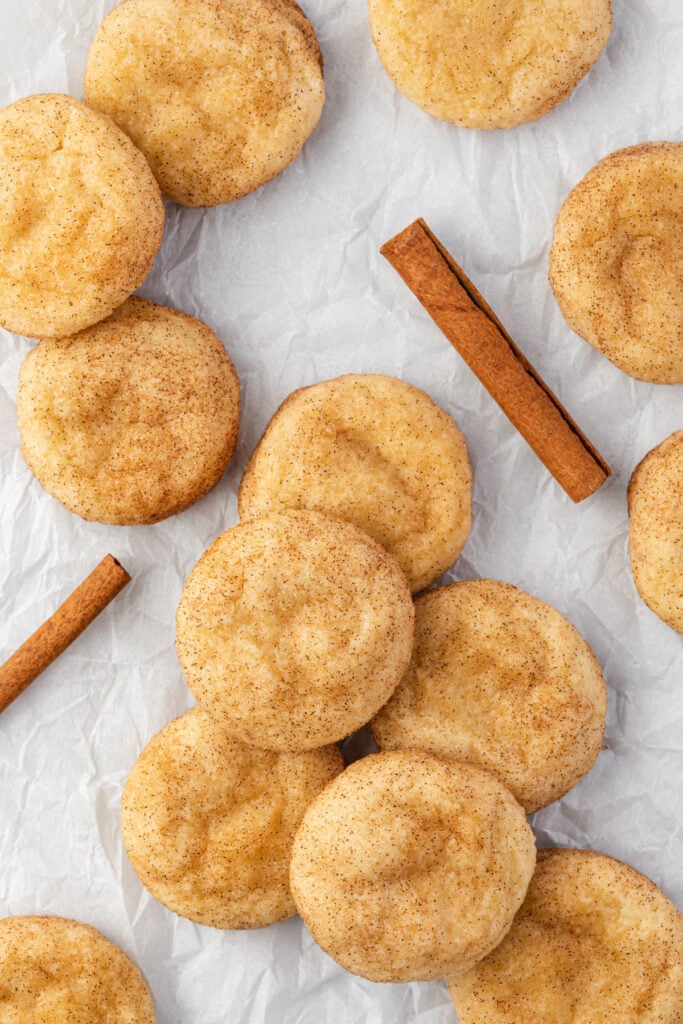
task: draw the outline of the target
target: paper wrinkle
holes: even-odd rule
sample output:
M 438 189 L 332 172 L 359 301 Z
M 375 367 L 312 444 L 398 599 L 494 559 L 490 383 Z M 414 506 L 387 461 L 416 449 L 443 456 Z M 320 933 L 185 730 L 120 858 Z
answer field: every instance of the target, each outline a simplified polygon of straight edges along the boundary
M 555 215 L 569 191 L 599 159 L 617 148 L 652 139 L 680 139 L 683 17 L 679 0 L 614 0 L 615 27 L 605 54 L 569 100 L 537 123 L 499 132 L 470 132 L 432 119 L 399 95 L 384 73 L 371 43 L 364 0 L 302 0 L 323 47 L 327 98 L 322 120 L 300 158 L 273 182 L 240 202 L 205 212 L 168 204 L 163 249 L 141 294 L 205 319 L 223 340 L 242 380 L 242 430 L 234 459 L 219 486 L 187 512 L 153 526 L 120 528 L 83 522 L 62 508 L 34 481 L 19 453 L 15 403 L 19 366 L 34 342 L 0 331 L 0 658 L 8 656 L 109 551 L 122 561 L 134 580 L 92 626 L 0 719 L 0 915 L 53 912 L 91 922 L 135 957 L 152 988 L 161 1024 L 456 1024 L 445 983 L 381 986 L 351 976 L 318 949 L 299 919 L 252 933 L 222 933 L 178 918 L 146 894 L 125 857 L 119 823 L 120 790 L 139 751 L 159 728 L 193 704 L 173 648 L 175 610 L 184 579 L 204 549 L 237 518 L 236 491 L 245 462 L 278 404 L 295 388 L 349 371 L 396 374 L 423 388 L 456 418 L 466 436 L 474 471 L 473 529 L 465 550 L 445 581 L 482 576 L 510 581 L 558 607 L 591 643 L 603 667 L 610 691 L 605 747 L 591 773 L 566 797 L 531 818 L 540 844 L 589 847 L 620 857 L 644 871 L 683 907 L 683 640 L 653 615 L 636 594 L 628 567 L 626 488 L 631 471 L 648 450 L 683 424 L 682 389 L 634 382 L 567 329 L 547 283 L 547 258 Z M 574 507 L 381 256 L 379 246 L 421 215 L 476 284 L 525 354 L 613 468 L 613 476 L 595 496 Z M 90 41 L 112 0 L 2 0 L 0 103 L 34 92 L 63 90 L 82 97 L 82 74 Z M 371 750 L 367 732 L 344 744 L 348 758 Z

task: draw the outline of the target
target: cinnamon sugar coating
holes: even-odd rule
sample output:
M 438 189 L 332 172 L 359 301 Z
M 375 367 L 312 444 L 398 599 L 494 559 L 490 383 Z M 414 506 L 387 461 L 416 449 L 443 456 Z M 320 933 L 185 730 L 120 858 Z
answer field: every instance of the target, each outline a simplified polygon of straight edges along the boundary
M 242 519 L 288 508 L 308 508 L 343 519 L 366 531 L 398 560 L 414 593 L 431 584 L 455 561 L 465 544 L 471 525 L 472 476 L 465 441 L 454 420 L 422 390 L 398 379 L 380 374 L 349 374 L 293 392 L 277 410 L 248 463 L 239 489 L 239 511 Z
M 335 745 L 299 754 L 278 754 L 250 747 L 228 736 L 217 721 L 197 707 L 171 722 L 148 743 L 136 762 L 127 781 L 122 800 L 123 837 L 130 861 L 145 887 L 172 911 L 199 923 L 225 929 L 258 928 L 290 917 L 296 912 L 289 889 L 289 861 L 294 834 L 310 801 L 344 768 L 341 753 Z
M 131 298 L 106 320 L 72 337 L 44 340 L 25 358 L 20 374 L 17 404 L 22 454 L 44 488 L 71 511 L 85 519 L 116 524 L 152 523 L 188 508 L 218 482 L 233 452 L 238 436 L 240 387 L 237 375 L 220 339 L 200 320 L 140 298 Z
M 489 956 L 467 972 L 450 978 L 450 992 L 462 1024 L 622 1024 L 680 1024 L 683 1020 L 683 920 L 675 907 L 651 881 L 626 864 L 595 852 L 570 849 L 539 850 L 537 867 L 525 900 L 506 938 Z
M 596 656 L 571 624 L 554 608 L 511 585 L 493 580 L 473 580 L 437 588 L 417 598 L 415 644 L 410 666 L 392 697 L 370 724 L 380 749 L 416 747 L 487 769 L 501 780 L 529 814 L 559 798 L 580 780 L 593 765 L 601 747 L 606 713 L 606 687 Z
M 550 281 L 558 303 L 569 326 L 623 371 L 636 379 L 661 384 L 683 383 L 683 143 L 651 142 L 616 151 L 599 162 L 570 193 L 557 217 L 550 257 Z
M 683 429 L 671 435 L 646 455 L 634 471 L 628 489 L 630 561 L 636 588 L 645 602 L 659 617 L 679 633 L 683 633 Z
M 413 639 L 414 612 L 407 582 L 395 560 L 368 536 L 349 524 L 310 511 L 278 513 L 249 521 L 224 532 L 202 556 L 185 583 L 177 611 L 176 647 L 189 687 L 201 705 L 219 718 L 227 732 L 246 743 L 281 752 L 313 749 L 341 739 L 367 722 L 392 693 L 409 662 Z
M 538 119 L 567 97 L 598 59 L 608 39 L 612 23 L 610 0 L 419 0 L 368 0 L 372 37 L 383 65 L 399 90 L 422 109 L 436 117 L 468 128 L 505 128 Z
M 534 839 L 521 807 L 493 776 L 479 768 L 434 757 L 422 751 L 394 751 L 366 757 L 348 767 L 308 808 L 295 839 L 290 874 L 292 892 L 299 912 L 319 945 L 346 969 L 374 981 L 393 982 L 436 979 L 471 966 L 501 941 L 524 897 L 535 863 Z
M 155 1013 L 150 993 L 137 967 L 120 949 L 92 927 L 73 920 L 46 916 L 42 917 L 11 917 L 0 920 L 0 1020 L 5 1024 L 155 1024 Z
M 314 31 L 294 0 L 124 0 L 105 18 L 91 46 L 85 76 L 86 101 L 111 116 L 145 154 L 165 195 L 186 206 L 212 206 L 238 199 L 276 176 L 297 156 L 319 120 L 324 100 L 321 54 Z
M 109 316 L 145 280 L 161 242 L 165 215 L 160 192 L 145 158 L 108 117 L 63 94 L 40 94 L 21 99 L 0 110 L 0 322 L 6 329 L 34 337 L 52 337 L 75 333 Z

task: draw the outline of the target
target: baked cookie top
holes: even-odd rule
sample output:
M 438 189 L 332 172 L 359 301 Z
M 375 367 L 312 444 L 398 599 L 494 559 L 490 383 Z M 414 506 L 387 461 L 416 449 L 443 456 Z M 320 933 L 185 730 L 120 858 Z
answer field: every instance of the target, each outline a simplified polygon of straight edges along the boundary
M 297 156 L 319 120 L 324 100 L 321 54 L 314 31 L 298 6 L 291 0 L 124 0 L 105 18 L 91 46 L 85 76 L 86 101 L 111 116 L 145 154 L 165 195 L 186 206 L 212 206 L 238 199 L 276 176 Z
M 348 524 L 311 511 L 277 513 L 236 526 L 222 534 L 199 560 L 185 584 L 177 611 L 176 647 L 189 687 L 200 704 L 219 718 L 230 734 L 248 744 L 279 751 L 309 750 L 343 738 L 367 722 L 392 693 L 407 666 L 412 648 L 414 613 L 408 585 L 396 561 L 366 534 Z
M 343 767 L 342 755 L 336 745 L 298 754 L 278 754 L 249 747 L 227 735 L 216 719 L 197 707 L 171 722 L 149 742 L 135 763 L 125 786 L 122 802 L 123 838 L 130 861 L 145 887 L 171 910 L 198 923 L 224 929 L 263 927 L 296 914 L 289 888 L 289 861 L 294 834 L 309 803 Z
M 613 152 L 598 163 L 570 193 L 557 217 L 550 257 L 550 281 L 562 313 L 570 327 L 629 376 L 653 383 L 683 383 L 683 143 L 654 141 Z
M 472 477 L 465 441 L 454 420 L 421 390 L 396 378 L 377 374 L 349 374 L 293 392 L 278 409 L 248 463 L 239 491 L 239 512 L 242 519 L 287 508 L 307 508 L 338 517 L 366 531 L 397 559 L 415 593 L 432 583 L 453 563 L 463 548 L 471 526 Z
M 635 585 L 642 598 L 657 615 L 678 632 L 683 633 L 683 429 L 671 435 L 645 456 L 633 473 L 628 490 L 630 559 Z
M 651 881 L 627 865 L 592 851 L 556 849 L 539 851 L 537 868 L 524 902 L 503 942 L 486 958 L 469 971 L 449 979 L 451 993 L 461 1024 L 602 1024 L 680 1024 L 683 1019 L 683 920 L 675 907 Z
M 232 363 L 214 331 L 197 319 L 139 298 L 130 298 L 106 320 L 72 337 L 45 340 L 27 355 L 20 372 L 17 406 L 23 457 L 44 488 L 71 511 L 86 519 L 116 524 L 152 523 L 188 508 L 218 482 L 233 452 L 238 436 L 240 385 Z
M 472 0 L 368 0 L 372 37 L 383 65 L 399 90 L 422 109 L 436 117 L 465 127 L 485 129 L 505 128 L 538 119 L 568 96 L 597 60 L 607 42 L 612 24 L 610 0 Z
M 109 118 L 64 94 L 33 95 L 0 109 L 0 325 L 32 337 L 50 337 L 75 333 L 109 316 L 146 278 L 161 242 L 165 215 L 160 192 L 145 158 Z
M 410 666 L 392 697 L 371 723 L 371 731 L 381 749 L 414 747 L 484 767 L 502 780 L 529 814 L 559 798 L 580 780 L 592 766 L 601 748 L 606 712 L 606 688 L 600 667 L 588 644 L 556 609 L 511 585 L 493 580 L 473 580 L 433 589 L 416 600 L 415 644 Z
M 348 767 L 308 808 L 295 839 L 290 872 L 291 889 L 299 912 L 321 948 L 348 970 L 374 981 L 393 982 L 436 979 L 471 966 L 501 941 L 523 899 L 535 865 L 534 837 L 516 800 L 492 775 L 475 767 L 438 758 L 421 751 L 394 751 L 366 757 Z
M 53 917 L 11 917 L 0 920 L 0 1021 L 13 1024 L 154 1024 L 155 1016 L 151 995 L 137 967 L 120 949 L 92 927 L 76 921 Z

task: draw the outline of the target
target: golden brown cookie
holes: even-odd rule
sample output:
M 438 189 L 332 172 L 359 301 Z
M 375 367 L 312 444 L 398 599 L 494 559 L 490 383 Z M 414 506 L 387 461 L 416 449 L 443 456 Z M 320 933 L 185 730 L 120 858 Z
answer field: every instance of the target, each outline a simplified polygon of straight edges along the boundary
M 297 754 L 278 754 L 253 748 L 229 737 L 215 719 L 197 707 L 171 722 L 150 741 L 136 762 L 127 781 L 122 800 L 123 839 L 133 867 L 146 888 L 169 909 L 200 924 L 226 929 L 258 928 L 293 916 L 296 912 L 289 889 L 288 870 L 294 834 L 310 801 L 343 769 L 343 759 L 336 745 Z
M 115 524 L 152 523 L 188 508 L 218 482 L 236 446 L 239 422 L 239 383 L 234 367 L 218 337 L 200 320 L 140 298 L 131 298 L 105 321 L 72 337 L 45 340 L 28 354 L 21 368 L 17 404 L 22 450 L 26 462 L 46 490 L 71 511 L 86 519 Z
M 370 725 L 380 749 L 419 748 L 486 768 L 501 780 L 529 814 L 559 798 L 580 780 L 592 766 L 600 750 L 606 716 L 606 688 L 600 667 L 588 644 L 556 609 L 511 585 L 493 580 L 474 580 L 437 588 L 416 599 L 415 644 L 410 666 L 394 694 Z
M 397 751 L 368 756 L 348 767 L 308 808 L 295 839 L 289 876 L 296 907 L 319 945 L 343 967 L 372 981 L 399 982 L 439 978 L 470 967 L 501 941 L 522 901 L 534 869 L 535 843 L 521 807 L 492 775 L 472 766 L 449 761 L 418 751 Z
M 212 206 L 238 199 L 275 177 L 297 156 L 319 120 L 324 100 L 321 53 L 312 26 L 293 0 L 123 0 L 101 24 L 89 54 L 85 78 L 85 95 L 90 104 L 110 115 L 144 152 L 165 195 L 186 206 Z
M 293 392 L 278 409 L 248 464 L 239 490 L 239 511 L 242 519 L 288 508 L 308 508 L 347 520 L 368 533 L 397 559 L 415 593 L 435 581 L 458 557 L 470 532 L 472 476 L 465 441 L 454 420 L 419 389 L 396 378 L 375 374 L 349 374 Z
M 606 856 L 588 851 L 560 849 L 539 851 L 537 868 L 524 902 L 503 942 L 487 958 L 467 972 L 450 978 L 450 990 L 461 1024 L 635 1024 L 681 1024 L 683 1020 L 683 920 L 674 906 L 651 881 L 627 865 Z
M 0 920 L 0 1020 L 5 1024 L 154 1024 L 155 1016 L 151 995 L 137 967 L 120 949 L 92 927 L 73 920 L 46 917 L 11 917 Z
M 619 150 L 600 161 L 571 192 L 557 216 L 550 256 L 550 282 L 567 324 L 624 372 L 640 380 L 656 383 L 683 383 L 683 143 L 654 142 Z
M 369 537 L 348 523 L 307 511 L 281 513 L 257 519 L 225 531 L 202 556 L 185 583 L 177 613 L 176 647 L 189 687 L 200 704 L 219 718 L 229 733 L 246 743 L 282 752 L 312 749 L 341 739 L 366 723 L 393 692 L 408 664 L 412 647 L 414 614 L 408 585 L 396 561 Z
M 538 119 L 567 97 L 595 63 L 607 43 L 612 24 L 610 0 L 414 0 L 368 0 L 371 31 L 380 59 L 398 89 L 420 108 L 441 119 L 469 128 L 505 128 Z
M 33 95 L 0 109 L 0 324 L 10 330 L 33 337 L 53 337 L 77 332 L 109 316 L 146 278 L 161 242 L 165 212 L 157 184 L 144 157 L 110 119 L 65 94 Z
M 646 604 L 665 622 L 678 632 L 683 634 L 683 429 L 671 435 L 645 456 L 633 473 L 628 490 L 630 559 L 635 585 Z

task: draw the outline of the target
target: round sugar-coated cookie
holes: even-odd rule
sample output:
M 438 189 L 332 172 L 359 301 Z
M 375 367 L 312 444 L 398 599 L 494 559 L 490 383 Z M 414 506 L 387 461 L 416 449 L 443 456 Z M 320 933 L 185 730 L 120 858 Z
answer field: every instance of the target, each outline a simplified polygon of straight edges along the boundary
M 395 751 L 368 756 L 348 767 L 309 807 L 295 838 L 289 879 L 297 909 L 319 945 L 347 970 L 373 981 L 394 982 L 436 979 L 470 967 L 501 941 L 523 899 L 535 865 L 534 837 L 516 800 L 491 774 L 475 767 L 438 758 L 421 751 Z
M 321 53 L 312 27 L 294 0 L 124 0 L 103 20 L 89 53 L 85 77 L 86 101 L 111 116 L 145 154 L 164 193 L 176 202 L 193 207 L 212 206 L 241 198 L 277 175 L 297 156 L 319 120 L 324 100 Z
M 45 489 L 71 511 L 86 519 L 115 524 L 152 523 L 183 510 L 209 491 L 220 478 L 234 450 L 238 436 L 240 386 L 234 367 L 218 337 L 199 320 L 143 299 L 131 298 L 106 320 L 72 337 L 44 340 L 27 355 L 20 372 L 17 405 L 22 452 L 27 463 Z
M 268 752 L 248 746 L 228 736 L 217 720 L 197 707 L 171 722 L 149 742 L 136 762 L 127 781 L 122 800 L 123 839 L 131 864 L 145 887 L 171 911 L 201 924 L 224 929 L 258 928 L 291 917 L 296 913 L 289 889 L 289 863 L 294 835 L 308 805 L 343 768 L 343 759 L 336 745 L 297 754 Z
M 115 945 L 94 928 L 76 921 L 50 916 L 32 917 L 8 917 L 0 921 L 0 1020 L 5 1024 L 155 1024 L 155 1012 L 150 992 L 135 964 Z
M 165 214 L 160 192 L 145 158 L 110 119 L 65 94 L 32 95 L 0 110 L 0 324 L 10 330 L 33 337 L 53 337 L 77 332 L 109 316 L 145 280 L 161 242 Z
M 419 389 L 396 378 L 375 374 L 349 374 L 293 392 L 278 409 L 248 464 L 239 490 L 239 512 L 242 519 L 286 508 L 308 508 L 344 519 L 363 529 L 396 558 L 407 577 L 413 592 L 423 589 L 440 576 L 460 554 L 470 530 L 472 477 L 465 441 L 454 420 Z
M 231 734 L 249 744 L 282 752 L 312 749 L 343 738 L 367 722 L 389 698 L 409 663 L 413 639 L 414 612 L 409 587 L 396 561 L 367 535 L 349 524 L 311 511 L 276 513 L 234 527 L 221 535 L 200 559 L 185 584 L 177 612 L 176 647 L 189 687 L 200 704 L 219 718 Z
M 415 644 L 410 666 L 391 699 L 370 724 L 375 739 L 381 750 L 414 747 L 484 767 L 504 782 L 528 814 L 561 797 L 590 770 L 601 748 L 606 712 L 606 686 L 595 655 L 573 626 L 553 607 L 504 582 L 488 580 L 474 580 L 437 588 L 416 599 Z
M 630 561 L 636 588 L 647 605 L 665 622 L 678 632 L 683 634 L 683 429 L 670 436 L 645 456 L 633 473 L 628 490 Z
M 567 325 L 626 373 L 640 380 L 659 384 L 683 383 L 683 143 L 653 142 L 618 150 L 601 160 L 570 193 L 557 217 L 550 257 L 550 282 Z
M 450 990 L 461 1024 L 611 1024 L 680 1024 L 683 1020 L 683 920 L 675 907 L 651 881 L 626 864 L 595 852 L 570 849 L 539 850 L 537 867 L 524 902 L 503 942 L 487 957 L 470 970 L 450 978 Z
M 373 39 L 384 68 L 402 93 L 428 114 L 464 127 L 484 129 L 506 128 L 538 119 L 568 96 L 597 60 L 607 43 L 612 23 L 610 0 L 419 0 L 368 0 L 370 21 Z

